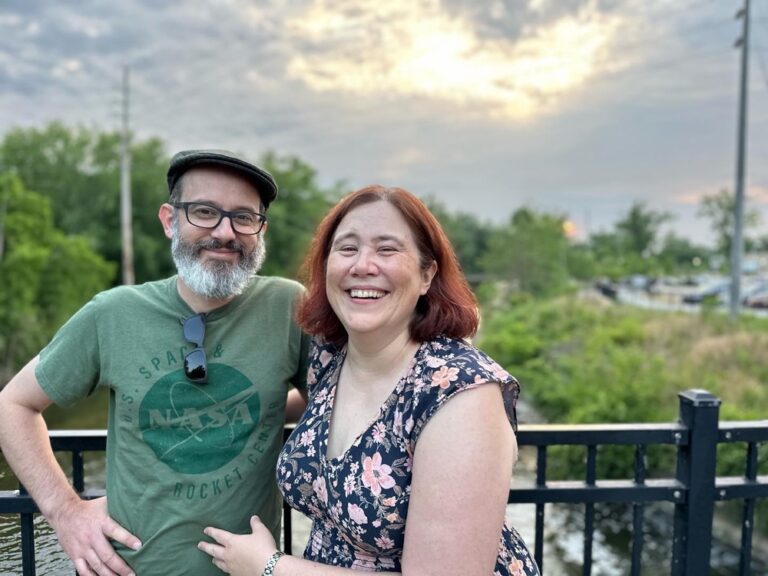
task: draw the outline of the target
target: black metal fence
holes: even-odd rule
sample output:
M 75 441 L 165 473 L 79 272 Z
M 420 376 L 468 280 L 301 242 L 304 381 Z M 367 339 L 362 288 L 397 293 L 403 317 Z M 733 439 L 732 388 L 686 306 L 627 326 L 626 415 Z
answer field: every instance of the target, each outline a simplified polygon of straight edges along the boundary
M 593 540 L 595 528 L 595 505 L 599 503 L 623 503 L 632 505 L 631 576 L 640 576 L 646 506 L 651 503 L 668 502 L 674 505 L 672 556 L 669 574 L 673 576 L 701 576 L 709 574 L 714 508 L 717 501 L 736 500 L 741 502 L 741 536 L 739 576 L 751 575 L 755 505 L 757 500 L 768 498 L 768 475 L 758 475 L 759 445 L 768 441 L 768 420 L 741 422 L 719 422 L 720 400 L 704 390 L 690 390 L 679 394 L 679 422 L 671 424 L 583 425 L 522 425 L 518 433 L 519 446 L 534 446 L 537 454 L 535 484 L 528 488 L 516 487 L 509 492 L 508 502 L 514 504 L 534 504 L 536 509 L 534 553 L 542 572 L 546 574 L 543 560 L 545 505 L 552 503 L 584 504 L 583 553 L 583 575 L 588 576 L 592 573 Z M 51 442 L 55 452 L 66 452 L 72 455 L 72 475 L 74 488 L 86 498 L 99 494 L 84 487 L 83 453 L 106 450 L 106 431 L 51 431 Z M 0 491 L 0 514 L 19 514 L 23 572 L 24 576 L 35 575 L 35 552 L 33 518 L 38 511 L 34 501 L 21 489 L 17 491 Z M 553 481 L 547 479 L 548 450 L 554 446 L 580 446 L 586 449 L 585 479 Z M 634 446 L 634 478 L 623 480 L 601 480 L 597 478 L 598 446 Z M 647 479 L 646 458 L 648 447 L 670 445 L 677 453 L 676 471 L 667 478 Z M 741 443 L 745 448 L 744 475 L 733 477 L 716 476 L 716 464 L 718 445 Z M 291 515 L 288 509 L 284 524 L 284 548 L 290 552 L 292 545 Z

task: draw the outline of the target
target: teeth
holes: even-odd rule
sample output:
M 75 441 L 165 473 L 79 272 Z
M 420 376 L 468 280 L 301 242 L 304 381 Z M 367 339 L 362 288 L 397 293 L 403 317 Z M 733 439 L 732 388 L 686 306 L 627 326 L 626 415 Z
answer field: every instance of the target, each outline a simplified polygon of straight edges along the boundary
M 365 298 L 376 299 L 385 296 L 385 292 L 374 290 L 362 290 L 352 289 L 349 294 L 354 298 Z

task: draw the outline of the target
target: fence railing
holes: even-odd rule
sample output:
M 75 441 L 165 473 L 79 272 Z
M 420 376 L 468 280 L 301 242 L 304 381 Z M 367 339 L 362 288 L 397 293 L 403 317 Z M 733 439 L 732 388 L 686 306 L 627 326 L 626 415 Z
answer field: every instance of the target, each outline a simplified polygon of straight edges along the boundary
M 521 425 L 518 434 L 518 445 L 536 447 L 535 483 L 530 487 L 515 487 L 509 491 L 509 504 L 534 504 L 536 511 L 534 554 L 544 574 L 544 547 L 545 504 L 558 503 L 584 504 L 583 555 L 583 575 L 592 574 L 595 521 L 595 505 L 599 503 L 629 503 L 632 507 L 631 576 L 640 576 L 646 506 L 651 503 L 666 502 L 674 505 L 672 554 L 669 575 L 674 576 L 702 576 L 710 573 L 710 555 L 715 502 L 730 500 L 742 501 L 739 576 L 751 575 L 756 500 L 768 498 L 768 475 L 759 475 L 760 443 L 768 442 L 768 420 L 741 422 L 719 422 L 720 399 L 702 390 L 690 390 L 679 394 L 679 421 L 669 424 L 584 425 Z M 106 431 L 52 431 L 50 435 L 53 451 L 70 453 L 72 457 L 71 475 L 75 489 L 85 497 L 94 497 L 102 492 L 86 490 L 84 484 L 83 453 L 106 450 Z M 38 510 L 34 502 L 21 488 L 17 491 L 0 491 L 0 514 L 19 514 L 23 575 L 35 575 L 35 551 L 33 519 Z M 549 449 L 554 446 L 582 446 L 587 451 L 584 480 L 547 480 Z M 624 480 L 603 480 L 597 478 L 598 446 L 634 446 L 634 477 Z M 666 478 L 647 478 L 646 456 L 649 447 L 671 445 L 677 454 L 676 472 Z M 733 477 L 716 476 L 717 446 L 732 443 L 745 444 L 744 474 Z M 284 524 L 284 547 L 289 553 L 292 548 L 291 510 L 286 509 Z

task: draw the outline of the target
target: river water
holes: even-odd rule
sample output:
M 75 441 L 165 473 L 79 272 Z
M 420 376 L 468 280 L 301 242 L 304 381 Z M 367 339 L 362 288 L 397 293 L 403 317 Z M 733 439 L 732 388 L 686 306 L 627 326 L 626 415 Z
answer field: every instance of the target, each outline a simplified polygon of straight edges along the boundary
M 583 542 L 583 506 L 546 505 L 543 572 L 549 576 L 577 576 L 582 574 Z M 628 574 L 630 569 L 631 524 L 631 507 L 598 507 L 596 511 L 592 576 L 616 576 Z M 645 514 L 643 563 L 643 575 L 670 574 L 673 505 L 658 504 L 648 508 Z M 74 571 L 45 520 L 38 515 L 35 520 L 37 573 L 42 576 L 72 575 Z M 105 428 L 106 398 L 95 397 L 74 410 L 65 411 L 54 408 L 45 415 L 51 429 Z M 21 575 L 21 558 L 18 515 L 0 515 L 0 576 Z M 735 576 L 738 572 L 738 549 L 725 542 L 734 538 L 715 539 L 712 552 L 713 566 L 712 576 Z M 535 529 L 535 507 L 531 505 L 510 505 L 507 509 L 507 521 L 517 529 L 533 553 Z M 532 448 L 524 447 L 520 451 L 512 486 L 530 486 L 534 484 L 536 455 Z M 93 488 L 103 488 L 105 483 L 104 460 L 101 454 L 86 458 L 86 486 Z M 293 539 L 294 553 L 301 553 L 308 539 L 310 524 L 301 514 L 293 513 Z M 0 457 L 0 490 L 17 489 L 16 479 Z M 521 403 L 518 414 L 522 423 L 540 423 L 540 418 L 526 403 Z M 753 563 L 753 576 L 768 576 L 768 561 L 763 559 Z M 717 532 L 731 537 L 732 526 L 718 522 Z

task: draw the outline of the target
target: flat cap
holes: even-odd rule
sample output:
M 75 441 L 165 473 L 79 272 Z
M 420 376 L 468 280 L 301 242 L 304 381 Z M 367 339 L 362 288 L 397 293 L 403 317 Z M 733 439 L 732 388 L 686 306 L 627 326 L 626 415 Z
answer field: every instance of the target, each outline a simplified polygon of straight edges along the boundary
M 251 163 L 234 153 L 226 150 L 212 149 L 202 149 L 198 150 L 187 150 L 176 153 L 171 159 L 167 175 L 169 194 L 181 176 L 191 167 L 204 165 L 225 167 L 237 171 L 253 183 L 258 190 L 265 208 L 276 198 L 278 191 L 277 185 L 271 174 L 265 170 Z

